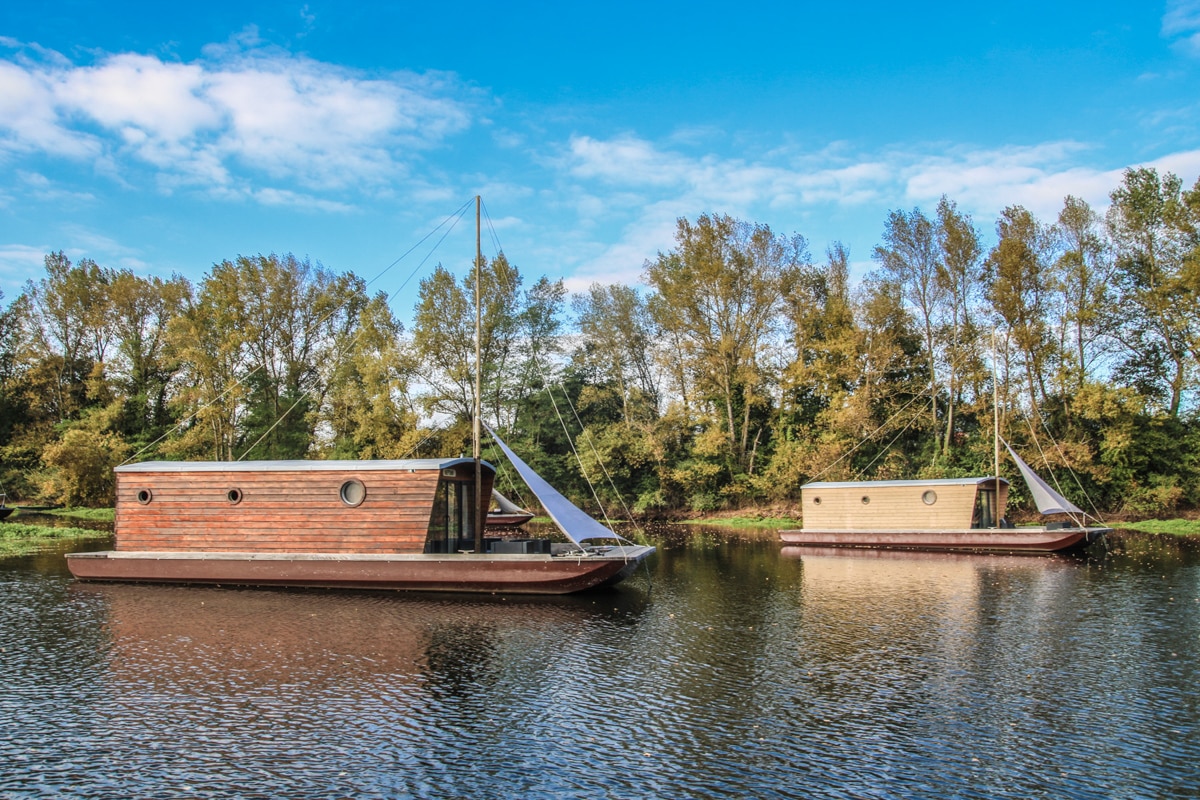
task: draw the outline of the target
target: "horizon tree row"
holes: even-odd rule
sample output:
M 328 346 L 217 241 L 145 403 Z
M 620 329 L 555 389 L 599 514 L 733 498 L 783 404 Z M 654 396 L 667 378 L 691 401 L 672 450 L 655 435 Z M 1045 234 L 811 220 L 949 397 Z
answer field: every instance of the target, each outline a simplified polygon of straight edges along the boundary
M 803 483 L 813 479 L 906 478 L 991 473 L 993 424 L 1032 462 L 1044 463 L 1081 506 L 1090 498 L 1107 512 L 1160 513 L 1200 501 L 1196 391 L 1200 368 L 1200 182 L 1186 191 L 1179 177 L 1143 168 L 1127 170 L 1104 216 L 1070 196 L 1052 223 L 1012 205 L 995 220 L 995 244 L 988 248 L 976 223 L 945 196 L 930 215 L 918 208 L 890 211 L 872 256 L 877 268 L 852 282 L 847 248 L 836 242 L 814 261 L 804 237 L 716 213 L 678 221 L 673 248 L 644 263 L 644 288 L 597 284 L 569 299 L 561 281 L 527 281 L 502 252 L 483 264 L 482 408 L 534 467 L 580 502 L 613 505 L 617 514 L 793 504 Z M 48 253 L 44 274 L 0 310 L 0 484 L 11 496 L 72 504 L 111 503 L 112 467 L 131 459 L 393 458 L 468 453 L 474 386 L 474 280 L 438 265 L 421 283 L 410 331 L 397 319 L 384 293 L 369 295 L 364 279 L 287 255 L 242 256 L 215 265 L 196 285 L 181 277 L 145 277 Z

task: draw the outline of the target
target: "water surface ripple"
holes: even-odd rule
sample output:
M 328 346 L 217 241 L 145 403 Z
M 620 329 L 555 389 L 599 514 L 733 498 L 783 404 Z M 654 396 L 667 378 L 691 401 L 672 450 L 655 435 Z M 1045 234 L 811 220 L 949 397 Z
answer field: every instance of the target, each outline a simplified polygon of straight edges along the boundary
M 768 536 L 757 540 L 706 531 L 664 540 L 649 575 L 613 591 L 556 599 L 433 597 L 382 594 L 76 584 L 63 570 L 61 552 L 0 562 L 0 797 L 693 798 L 1179 798 L 1200 796 L 1200 700 L 1200 556 L 1163 540 L 1128 538 L 1114 552 L 1083 559 L 833 552 L 780 548 Z

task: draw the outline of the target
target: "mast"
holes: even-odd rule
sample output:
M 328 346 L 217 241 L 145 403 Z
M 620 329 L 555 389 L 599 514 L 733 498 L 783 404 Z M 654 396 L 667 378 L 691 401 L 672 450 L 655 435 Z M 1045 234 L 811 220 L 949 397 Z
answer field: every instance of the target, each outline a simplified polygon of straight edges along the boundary
M 484 545 L 484 526 L 485 514 L 482 503 L 481 438 L 481 264 L 482 260 L 481 247 L 481 197 L 477 194 L 476 199 L 475 314 L 475 391 L 473 415 L 474 504 L 473 511 L 475 534 L 475 553 L 483 553 Z
M 1000 413 L 998 383 L 998 360 L 995 328 L 993 328 L 992 335 L 993 363 L 993 388 L 994 446 L 994 478 L 996 502 L 998 507 L 1000 493 L 999 476 L 1000 445 L 999 424 Z M 997 522 L 996 515 L 993 513 L 993 522 Z

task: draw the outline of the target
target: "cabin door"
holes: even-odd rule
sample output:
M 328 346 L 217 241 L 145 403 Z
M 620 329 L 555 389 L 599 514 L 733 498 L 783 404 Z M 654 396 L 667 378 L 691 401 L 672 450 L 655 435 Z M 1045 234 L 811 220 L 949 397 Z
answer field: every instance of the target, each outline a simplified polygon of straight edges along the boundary
M 996 491 L 992 489 L 980 488 L 977 493 L 977 503 L 973 528 L 997 528 L 997 502 Z
M 475 546 L 474 528 L 471 517 L 470 508 L 473 501 L 473 484 L 467 481 L 447 480 L 443 478 L 440 482 L 436 495 L 435 506 L 427 536 L 425 552 L 436 553 L 456 553 L 462 550 L 473 550 Z

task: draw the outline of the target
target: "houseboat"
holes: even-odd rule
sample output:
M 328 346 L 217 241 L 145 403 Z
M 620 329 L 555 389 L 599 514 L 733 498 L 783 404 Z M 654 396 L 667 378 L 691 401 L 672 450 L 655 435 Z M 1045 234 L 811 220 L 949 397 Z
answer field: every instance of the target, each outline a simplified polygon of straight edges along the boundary
M 536 594 L 563 594 L 613 584 L 629 576 L 655 548 L 630 544 L 593 520 L 591 528 L 564 529 L 565 543 L 544 539 L 487 537 L 476 531 L 475 497 L 490 497 L 495 470 L 488 462 L 465 458 L 440 459 L 348 461 L 147 462 L 116 467 L 115 550 L 68 555 L 70 572 L 79 580 Z M 570 503 L 547 485 L 545 503 L 554 507 Z
M 1042 525 L 1013 527 L 1005 517 L 1010 482 L 1000 477 L 978 477 L 949 479 L 836 482 L 813 482 L 801 487 L 803 529 L 779 532 L 784 545 L 1017 553 L 1049 553 L 1085 548 L 1112 529 L 1086 525 L 1084 512 L 1053 490 L 1012 452 L 1008 450 L 1017 464 L 1041 513 L 1069 517 Z

